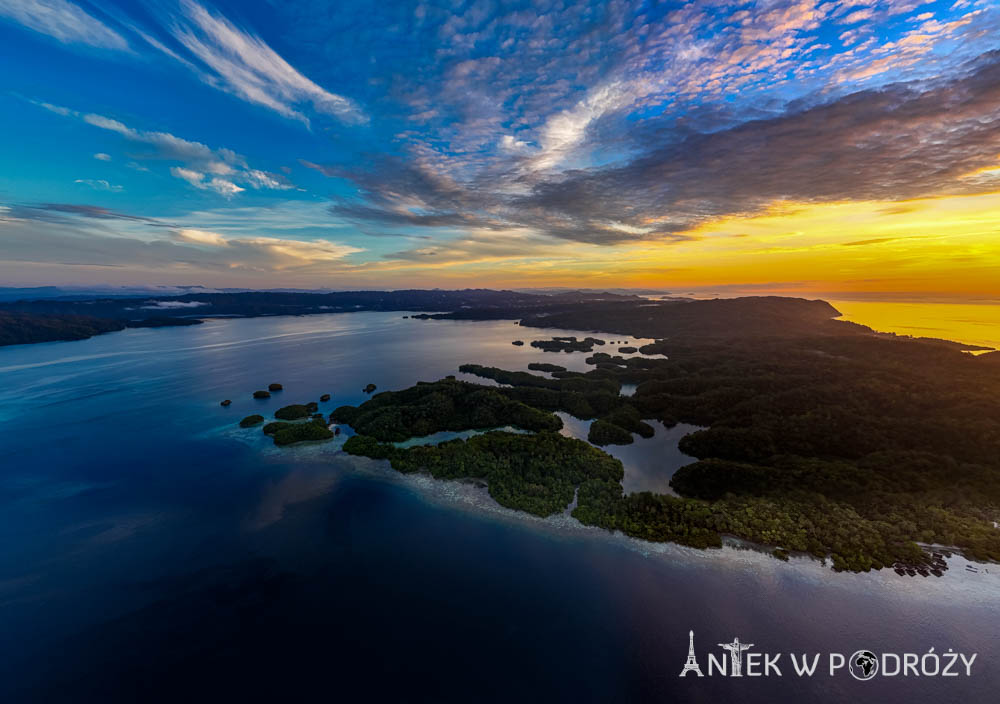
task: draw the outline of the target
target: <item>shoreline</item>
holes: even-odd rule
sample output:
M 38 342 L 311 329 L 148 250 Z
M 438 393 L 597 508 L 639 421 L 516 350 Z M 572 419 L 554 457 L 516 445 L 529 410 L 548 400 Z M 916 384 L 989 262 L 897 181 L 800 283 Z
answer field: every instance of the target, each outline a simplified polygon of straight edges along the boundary
M 808 554 L 790 552 L 788 562 L 771 556 L 772 549 L 732 535 L 724 535 L 722 548 L 699 549 L 670 542 L 652 542 L 581 523 L 567 514 L 558 514 L 544 518 L 499 505 L 490 496 L 487 488 L 460 480 L 439 480 L 425 474 L 403 474 L 391 468 L 388 461 L 352 456 L 338 450 L 301 460 L 330 468 L 331 459 L 347 461 L 354 476 L 404 488 L 417 499 L 427 504 L 465 513 L 484 520 L 492 520 L 556 540 L 593 541 L 663 561 L 671 566 L 686 569 L 723 569 L 744 572 L 748 569 L 756 576 L 770 575 L 779 579 L 789 577 L 853 591 L 865 592 L 874 586 L 887 591 L 906 591 L 907 595 L 927 599 L 967 597 L 980 603 L 993 599 L 1000 606 L 1000 590 L 995 582 L 1000 572 L 972 573 L 965 570 L 965 565 L 995 564 L 972 562 L 956 552 L 946 559 L 949 568 L 941 578 L 915 578 L 897 575 L 890 567 L 866 572 L 835 572 L 831 566 Z
M 943 596 L 954 597 L 954 588 L 979 601 L 991 596 L 1000 606 L 1000 589 L 988 579 L 1000 577 L 1000 570 L 984 574 L 981 567 L 998 563 L 968 561 L 957 548 L 943 548 L 953 553 L 946 560 L 948 568 L 942 577 L 912 577 L 895 574 L 891 566 L 865 572 L 835 571 L 829 562 L 799 551 L 789 551 L 789 560 L 781 560 L 772 554 L 776 547 L 753 542 L 732 534 L 722 534 L 722 547 L 701 549 L 672 542 L 653 542 L 582 523 L 565 512 L 544 517 L 502 506 L 494 500 L 483 482 L 466 479 L 436 479 L 426 472 L 404 474 L 392 468 L 389 461 L 351 455 L 340 450 L 343 441 L 334 440 L 281 448 L 269 444 L 262 446 L 272 458 L 332 469 L 339 473 L 341 461 L 349 465 L 351 476 L 404 488 L 425 504 L 462 512 L 486 520 L 496 520 L 506 525 L 528 530 L 551 539 L 593 541 L 635 552 L 645 557 L 664 560 L 675 566 L 732 569 L 748 567 L 758 574 L 768 573 L 780 578 L 786 574 L 809 581 L 864 591 L 875 584 L 884 589 L 905 589 L 908 594 L 928 598 Z M 966 564 L 979 568 L 979 573 L 966 571 Z

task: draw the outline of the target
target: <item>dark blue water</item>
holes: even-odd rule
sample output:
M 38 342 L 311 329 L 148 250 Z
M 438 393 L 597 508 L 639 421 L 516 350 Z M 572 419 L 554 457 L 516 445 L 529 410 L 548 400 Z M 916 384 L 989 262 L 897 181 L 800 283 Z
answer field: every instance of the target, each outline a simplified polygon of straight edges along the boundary
M 969 573 L 957 558 L 942 579 L 900 579 L 893 574 L 839 575 L 808 559 L 783 563 L 756 552 L 730 549 L 705 552 L 639 542 L 580 527 L 565 516 L 543 521 L 500 509 L 476 486 L 400 476 L 381 464 L 339 454 L 336 442 L 280 450 L 257 431 L 234 426 L 243 415 L 332 393 L 326 408 L 363 401 L 365 383 L 391 390 L 452 373 L 465 361 L 519 369 L 541 359 L 583 370 L 585 354 L 548 355 L 509 343 L 546 334 L 503 324 L 403 320 L 398 314 L 368 314 L 216 321 L 190 329 L 132 330 L 77 342 L 0 349 L 0 701 L 208 701 L 334 699 L 377 701 L 867 701 L 995 701 L 1000 682 L 1000 584 L 994 574 Z M 899 677 L 856 682 L 849 675 L 775 678 L 678 678 L 693 628 L 703 669 L 707 652 L 737 636 L 765 652 L 944 651 L 978 652 L 971 678 Z M 655 461 L 636 444 L 627 450 L 637 485 L 664 483 L 672 459 L 657 478 Z M 253 401 L 249 393 L 275 380 L 287 389 L 269 401 Z M 669 452 L 658 432 L 649 452 Z

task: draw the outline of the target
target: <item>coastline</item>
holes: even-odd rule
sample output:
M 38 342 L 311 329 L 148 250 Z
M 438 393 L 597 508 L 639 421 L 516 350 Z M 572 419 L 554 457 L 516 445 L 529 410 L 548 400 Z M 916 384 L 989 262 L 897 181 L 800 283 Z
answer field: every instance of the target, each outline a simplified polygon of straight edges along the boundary
M 771 556 L 772 546 L 761 545 L 726 534 L 721 548 L 700 549 L 669 542 L 651 542 L 581 523 L 567 514 L 559 514 L 543 518 L 496 504 L 485 487 L 463 480 L 438 480 L 424 473 L 404 474 L 392 469 L 387 461 L 347 455 L 326 445 L 320 453 L 296 458 L 297 462 L 326 468 L 339 474 L 339 461 L 346 461 L 350 466 L 350 472 L 363 478 L 404 488 L 424 503 L 525 530 L 556 540 L 595 542 L 639 554 L 648 559 L 660 560 L 675 568 L 724 570 L 738 572 L 749 570 L 756 575 L 777 579 L 794 579 L 863 594 L 874 588 L 906 594 L 932 603 L 941 598 L 966 598 L 977 603 L 993 601 L 1000 607 L 1000 571 L 975 574 L 965 571 L 965 565 L 983 565 L 967 560 L 957 552 L 947 559 L 949 568 L 942 577 L 916 578 L 899 576 L 889 568 L 867 572 L 836 572 L 830 566 L 809 555 L 792 552 L 787 562 Z
M 722 546 L 718 548 L 696 548 L 673 542 L 655 542 L 629 536 L 620 531 L 583 524 L 567 512 L 542 517 L 523 511 L 502 506 L 493 499 L 484 483 L 467 479 L 436 479 L 426 472 L 404 473 L 394 470 L 388 460 L 373 459 L 343 452 L 344 436 L 328 441 L 305 443 L 283 448 L 225 426 L 207 431 L 210 435 L 221 430 L 232 439 L 249 444 L 273 459 L 286 459 L 301 465 L 340 473 L 341 462 L 347 464 L 352 475 L 405 488 L 424 503 L 533 531 L 551 539 L 594 541 L 635 552 L 648 558 L 669 561 L 673 566 L 747 570 L 780 578 L 785 572 L 797 579 L 864 592 L 874 586 L 888 590 L 900 590 L 929 600 L 944 596 L 954 598 L 956 585 L 961 594 L 978 601 L 991 598 L 1000 606 L 1000 581 L 1000 570 L 983 574 L 981 567 L 998 563 L 971 561 L 964 557 L 958 547 L 932 546 L 950 551 L 950 557 L 944 559 L 949 566 L 942 577 L 914 577 L 897 575 L 890 567 L 866 572 L 835 571 L 828 560 L 797 551 L 788 551 L 788 560 L 780 560 L 772 554 L 778 546 L 758 543 L 727 533 L 722 533 Z M 980 573 L 971 573 L 964 568 L 968 565 L 979 566 Z

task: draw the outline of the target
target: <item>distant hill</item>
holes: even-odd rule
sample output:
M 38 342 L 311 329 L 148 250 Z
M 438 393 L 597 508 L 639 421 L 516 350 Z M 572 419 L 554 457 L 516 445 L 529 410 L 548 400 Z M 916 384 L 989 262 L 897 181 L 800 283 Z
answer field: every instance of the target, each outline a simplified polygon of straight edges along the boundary
M 63 291 L 52 286 L 41 289 L 5 289 L 11 295 L 42 293 L 50 295 L 30 300 L 0 301 L 0 314 L 5 316 L 0 345 L 19 344 L 57 340 L 73 340 L 128 327 L 158 327 L 168 325 L 195 324 L 205 317 L 248 317 L 336 313 L 366 311 L 437 311 L 450 312 L 473 309 L 490 312 L 495 315 L 511 315 L 510 311 L 534 311 L 554 304 L 577 305 L 589 302 L 631 299 L 610 294 L 575 293 L 551 296 L 482 289 L 453 290 L 347 291 L 326 293 L 287 291 L 220 292 L 206 291 L 176 295 L 106 296 L 79 297 L 52 296 Z
M 1000 351 L 995 351 L 993 352 L 988 352 L 979 356 L 979 358 L 982 362 L 990 364 L 995 365 L 1000 369 Z
M 125 325 L 122 321 L 79 315 L 43 315 L 15 312 L 0 311 L 0 346 L 57 341 L 64 341 L 85 339 L 99 334 L 124 329 Z
M 682 299 L 658 301 L 630 298 L 610 298 L 599 300 L 564 302 L 553 296 L 548 304 L 538 305 L 532 308 L 518 307 L 502 311 L 494 310 L 468 309 L 449 313 L 418 316 L 440 319 L 480 319 L 519 318 L 522 326 L 572 329 L 653 338 L 696 336 L 702 338 L 718 338 L 760 336 L 785 336 L 797 334 L 827 334 L 838 335 L 871 334 L 871 330 L 864 326 L 837 320 L 841 313 L 825 301 L 771 296 L 704 300 L 688 300 Z
M 452 290 L 436 290 L 309 292 L 257 291 L 253 292 L 203 292 L 165 296 L 149 295 L 125 297 L 94 296 L 86 299 L 51 298 L 0 303 L 0 309 L 37 314 L 73 315 L 78 314 L 126 320 L 139 319 L 153 314 L 166 317 L 184 317 L 294 315 L 367 310 L 396 311 L 433 311 L 450 312 L 468 309 L 495 311 L 532 310 L 551 305 L 555 302 L 566 304 L 613 300 L 639 300 L 634 298 L 605 294 L 577 293 L 554 296 L 482 289 Z
M 874 334 L 869 327 L 837 319 L 841 314 L 827 301 L 772 296 L 701 300 L 679 299 L 654 300 L 609 292 L 571 291 L 544 294 L 482 289 L 450 290 L 412 290 L 388 291 L 344 291 L 323 293 L 291 291 L 199 292 L 185 295 L 77 298 L 49 298 L 0 302 L 0 345 L 79 339 L 127 327 L 153 327 L 194 324 L 211 317 L 248 317 L 378 311 L 410 312 L 414 318 L 478 320 L 518 320 L 522 326 L 581 330 L 659 339 L 739 339 L 809 335 L 853 336 Z M 923 343 L 966 350 L 983 348 L 927 338 L 914 338 Z
M 617 303 L 597 304 L 547 315 L 529 315 L 522 321 L 522 325 L 538 327 L 557 327 L 625 334 L 637 337 L 658 338 L 693 336 L 704 338 L 719 337 L 782 336 L 798 334 L 862 334 L 871 332 L 870 328 L 836 320 L 841 313 L 825 301 L 771 296 L 689 301 L 651 301 L 640 304 L 625 305 Z

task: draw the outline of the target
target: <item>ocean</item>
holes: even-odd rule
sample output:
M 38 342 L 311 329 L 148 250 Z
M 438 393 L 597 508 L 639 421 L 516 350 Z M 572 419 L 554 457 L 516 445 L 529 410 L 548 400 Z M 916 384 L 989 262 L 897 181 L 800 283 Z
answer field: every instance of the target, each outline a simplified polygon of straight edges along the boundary
M 522 370 L 532 361 L 549 361 L 584 370 L 586 353 L 549 354 L 510 343 L 564 333 L 499 322 L 422 321 L 387 313 L 214 320 L 196 327 L 128 330 L 83 341 L 0 348 L 0 701 L 93 702 L 240 700 L 687 702 L 992 701 L 1000 685 L 999 582 L 995 570 L 970 572 L 956 556 L 943 578 L 902 578 L 892 572 L 841 575 L 806 557 L 785 563 L 739 544 L 711 551 L 648 543 L 581 526 L 568 516 L 540 519 L 500 508 L 476 485 L 400 475 L 382 463 L 342 454 L 337 441 L 282 449 L 237 421 L 246 415 L 333 394 L 322 410 L 363 401 L 369 381 L 385 391 L 452 374 L 466 361 Z M 978 654 L 970 677 L 880 677 L 861 683 L 846 673 L 794 677 L 789 653 L 926 652 Z M 782 676 L 678 678 L 687 655 L 690 630 L 702 665 L 734 636 L 763 653 L 782 653 Z M 657 435 L 621 449 L 628 490 L 666 489 L 670 473 L 686 460 L 675 447 L 682 432 L 657 427 Z M 251 399 L 251 392 L 277 381 L 286 389 L 265 402 Z

